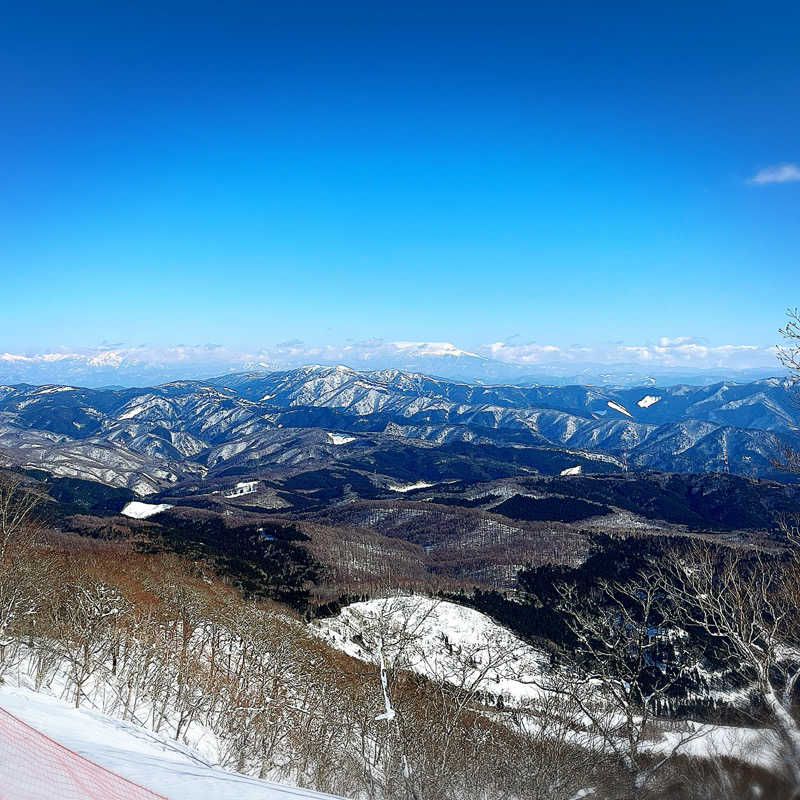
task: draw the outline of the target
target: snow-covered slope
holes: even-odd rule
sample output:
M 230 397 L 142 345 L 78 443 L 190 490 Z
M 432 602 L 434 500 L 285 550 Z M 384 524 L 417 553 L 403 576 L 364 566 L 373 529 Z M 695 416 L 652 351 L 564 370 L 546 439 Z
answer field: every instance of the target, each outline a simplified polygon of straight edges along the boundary
M 145 519 L 173 507 L 171 504 L 154 504 L 137 501 L 133 501 L 126 504 L 122 509 L 120 513 L 131 518 L 140 519 Z
M 430 678 L 472 687 L 512 701 L 530 699 L 541 695 L 537 685 L 550 662 L 544 652 L 531 646 L 481 612 L 451 602 L 414 595 L 375 599 L 346 606 L 337 617 L 319 620 L 311 626 L 312 631 L 334 647 L 362 660 L 376 662 L 377 654 L 369 645 L 379 631 L 384 643 L 385 657 L 397 666 L 413 670 Z
M 211 767 L 189 748 L 140 727 L 83 709 L 76 709 L 50 697 L 19 688 L 0 687 L 0 706 L 27 724 L 77 753 L 125 778 L 174 800 L 331 800 L 333 796 L 247 777 Z
M 378 665 L 380 658 L 376 643 L 382 640 L 384 660 L 391 666 L 412 670 L 437 682 L 448 682 L 467 692 L 479 691 L 495 697 L 503 696 L 506 709 L 518 704 L 536 708 L 536 702 L 553 695 L 547 688 L 555 674 L 546 653 L 526 643 L 484 614 L 461 605 L 417 595 L 382 598 L 353 604 L 343 608 L 338 616 L 313 622 L 311 629 L 328 643 L 354 657 Z M 764 729 L 705 724 L 686 719 L 683 737 L 690 730 L 693 738 L 680 745 L 681 752 L 702 757 L 728 757 L 774 769 L 779 748 L 773 732 Z M 681 734 L 669 726 L 654 732 L 645 746 L 664 755 L 671 753 L 681 741 Z M 572 736 L 576 744 L 586 745 L 591 739 L 583 728 L 586 719 L 578 713 Z

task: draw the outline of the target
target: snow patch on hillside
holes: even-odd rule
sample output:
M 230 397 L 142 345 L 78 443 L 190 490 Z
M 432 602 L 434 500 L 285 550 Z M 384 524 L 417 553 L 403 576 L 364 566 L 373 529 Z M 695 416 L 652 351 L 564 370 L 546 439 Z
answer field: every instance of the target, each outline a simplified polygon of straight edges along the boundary
M 582 465 L 576 465 L 578 466 L 569 467 L 564 469 L 560 471 L 559 475 L 562 476 L 576 475 L 580 475 L 582 471 Z
M 627 416 L 632 418 L 632 414 L 621 404 L 615 401 L 609 400 L 607 402 L 607 406 L 612 409 L 617 411 Z
M 327 435 L 331 444 L 336 445 L 342 445 L 347 444 L 356 440 L 356 437 L 347 435 L 328 432 Z
M 420 489 L 429 488 L 435 485 L 434 483 L 419 481 L 412 484 L 390 484 L 386 487 L 392 491 L 404 493 Z
M 223 495 L 227 498 L 232 498 L 256 492 L 260 483 L 257 479 L 252 481 L 247 481 L 237 482 L 234 488 L 224 492 Z
M 642 408 L 647 408 L 653 405 L 658 402 L 662 398 L 659 396 L 650 395 L 646 395 L 637 401 L 637 405 Z
M 138 726 L 83 709 L 77 709 L 53 698 L 24 689 L 0 686 L 0 706 L 30 726 L 91 761 L 125 778 L 173 800 L 296 800 L 331 800 L 333 796 L 253 778 L 211 767 L 191 748 Z M 31 764 L 23 764 L 21 768 L 30 768 Z
M 138 415 L 146 410 L 146 406 L 141 405 L 139 406 L 135 406 L 127 411 L 119 415 L 119 419 L 130 419 Z
M 137 519 L 145 519 L 149 517 L 173 507 L 171 504 L 155 504 L 138 501 L 133 501 L 126 504 L 123 508 L 120 513 L 125 516 Z

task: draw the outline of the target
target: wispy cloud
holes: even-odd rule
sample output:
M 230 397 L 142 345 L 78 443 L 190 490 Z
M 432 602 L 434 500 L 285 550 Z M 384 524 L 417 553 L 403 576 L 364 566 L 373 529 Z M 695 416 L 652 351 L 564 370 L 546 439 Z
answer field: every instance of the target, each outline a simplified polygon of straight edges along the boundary
M 764 184 L 783 183 L 800 181 L 800 165 L 793 163 L 784 163 L 762 168 L 749 181 L 749 183 L 764 185 Z

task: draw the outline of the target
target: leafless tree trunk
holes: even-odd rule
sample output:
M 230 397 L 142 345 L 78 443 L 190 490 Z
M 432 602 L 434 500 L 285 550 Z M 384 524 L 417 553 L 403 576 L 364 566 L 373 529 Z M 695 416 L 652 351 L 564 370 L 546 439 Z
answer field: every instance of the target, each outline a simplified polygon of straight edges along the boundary
M 659 703 L 667 698 L 669 690 L 681 676 L 677 665 L 665 665 L 659 652 L 667 647 L 669 632 L 676 624 L 664 602 L 663 580 L 642 573 L 638 579 L 625 583 L 601 582 L 599 594 L 590 598 L 583 597 L 575 586 L 565 585 L 560 588 L 561 608 L 569 628 L 577 640 L 577 650 L 566 650 L 563 655 L 569 669 L 553 675 L 547 689 L 567 696 L 589 723 L 586 740 L 589 748 L 613 753 L 627 776 L 629 797 L 641 797 L 650 787 L 660 769 L 696 735 L 692 730 L 682 734 L 666 756 L 656 759 L 646 746 L 647 734 L 656 716 Z
M 784 326 L 777 331 L 784 338 L 784 344 L 778 347 L 778 360 L 789 372 L 792 383 L 794 403 L 800 414 L 800 311 L 796 308 L 789 308 L 786 313 L 788 320 Z M 796 473 L 800 472 L 800 451 L 788 447 L 781 453 L 777 455 L 775 462 L 778 467 L 784 470 Z
M 697 627 L 721 642 L 729 657 L 753 674 L 755 686 L 781 743 L 786 771 L 796 789 L 794 797 L 800 797 L 800 726 L 794 712 L 794 696 L 800 673 L 800 621 L 797 610 L 800 597 L 800 570 L 796 558 L 780 558 L 759 552 L 707 547 L 697 543 L 686 555 L 672 555 L 666 568 L 669 572 L 664 586 L 679 608 L 686 623 Z
M 36 602 L 36 575 L 45 566 L 43 561 L 36 565 L 27 557 L 35 545 L 41 530 L 34 513 L 41 499 L 38 494 L 26 486 L 20 478 L 2 476 L 0 480 L 0 676 L 8 664 L 7 651 L 14 641 L 14 637 L 9 637 L 10 630 L 23 615 L 32 612 Z
M 0 480 L 0 563 L 4 563 L 10 558 L 27 551 L 33 546 L 40 531 L 40 527 L 33 514 L 41 500 L 40 495 L 25 485 L 21 478 L 2 476 Z

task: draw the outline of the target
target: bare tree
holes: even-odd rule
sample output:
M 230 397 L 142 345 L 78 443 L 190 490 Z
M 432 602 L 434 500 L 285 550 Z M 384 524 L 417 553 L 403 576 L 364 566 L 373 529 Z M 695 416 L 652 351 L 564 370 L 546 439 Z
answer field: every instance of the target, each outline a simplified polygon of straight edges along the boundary
M 374 719 L 379 722 L 385 722 L 387 735 L 383 751 L 383 778 L 385 795 L 390 796 L 394 794 L 393 784 L 398 765 L 405 796 L 410 800 L 421 800 L 408 755 L 408 740 L 410 732 L 403 714 L 399 713 L 393 700 L 393 690 L 400 671 L 412 669 L 420 657 L 418 638 L 426 622 L 434 612 L 436 604 L 432 604 L 422 610 L 414 598 L 396 596 L 386 598 L 375 613 L 369 616 L 357 615 L 355 619 L 356 625 L 352 635 L 361 642 L 363 648 L 376 666 L 383 709 Z
M 784 344 L 778 346 L 778 360 L 789 371 L 792 384 L 793 397 L 796 407 L 800 410 L 800 311 L 796 308 L 788 308 L 786 314 L 788 320 L 784 326 L 777 331 L 784 338 Z M 778 456 L 775 462 L 778 467 L 784 470 L 796 473 L 800 472 L 800 451 L 787 447 Z
M 14 643 L 16 637 L 10 636 L 12 627 L 19 622 L 21 616 L 32 611 L 37 598 L 36 575 L 46 567 L 43 559 L 37 563 L 26 557 L 35 545 L 41 529 L 34 512 L 40 501 L 40 496 L 26 485 L 20 477 L 2 475 L 0 479 L 0 675 L 8 666 L 7 653 L 9 646 Z
M 797 559 L 766 555 L 758 550 L 749 552 L 726 548 L 712 548 L 696 543 L 685 555 L 673 554 L 667 563 L 668 579 L 664 583 L 665 589 L 679 607 L 685 624 L 696 627 L 715 639 L 733 662 L 752 675 L 754 686 L 780 742 L 786 771 L 795 789 L 793 797 L 800 798 L 800 725 L 795 716 L 794 697 L 800 674 L 800 620 L 797 613 L 800 575 Z
M 781 363 L 789 370 L 793 377 L 800 377 L 800 311 L 796 308 L 789 308 L 786 313 L 788 320 L 784 327 L 779 329 L 779 334 L 785 339 L 785 344 L 778 347 L 778 357 Z
M 21 477 L 2 475 L 0 479 L 0 563 L 5 563 L 10 559 L 17 558 L 23 553 L 28 551 L 35 543 L 41 528 L 34 516 L 35 511 L 41 500 L 41 496 L 22 481 Z
M 493 628 L 471 630 L 470 634 L 451 641 L 440 628 L 444 615 L 450 613 L 449 604 L 419 596 L 395 596 L 370 605 L 364 612 L 352 607 L 345 618 L 347 639 L 357 644 L 376 672 L 381 707 L 363 726 L 367 733 L 362 751 L 371 768 L 368 775 L 369 797 L 427 800 L 447 800 L 452 797 L 499 798 L 523 797 L 532 800 L 566 800 L 587 784 L 582 780 L 596 768 L 597 754 L 576 743 L 575 716 L 556 712 L 565 708 L 565 696 L 545 693 L 538 703 L 520 702 L 512 688 L 513 684 L 531 694 L 525 677 L 542 672 L 544 660 L 516 637 Z
M 111 660 L 113 638 L 112 628 L 118 615 L 126 613 L 127 604 L 115 587 L 82 575 L 80 580 L 65 586 L 64 593 L 55 612 L 56 631 L 58 636 L 56 646 L 65 661 L 74 691 L 73 699 L 76 709 L 82 703 L 86 683 Z
M 613 753 L 627 777 L 626 796 L 637 797 L 648 791 L 661 768 L 697 735 L 693 730 L 682 731 L 664 756 L 654 757 L 650 741 L 659 709 L 668 702 L 669 690 L 682 678 L 682 664 L 670 641 L 676 626 L 672 611 L 665 599 L 662 581 L 656 576 L 641 574 L 637 579 L 624 583 L 603 581 L 594 596 L 585 596 L 573 585 L 560 586 L 561 610 L 577 644 L 576 648 L 565 648 L 562 654 L 569 669 L 556 674 L 545 688 L 566 695 L 588 722 L 584 742 L 592 749 Z

